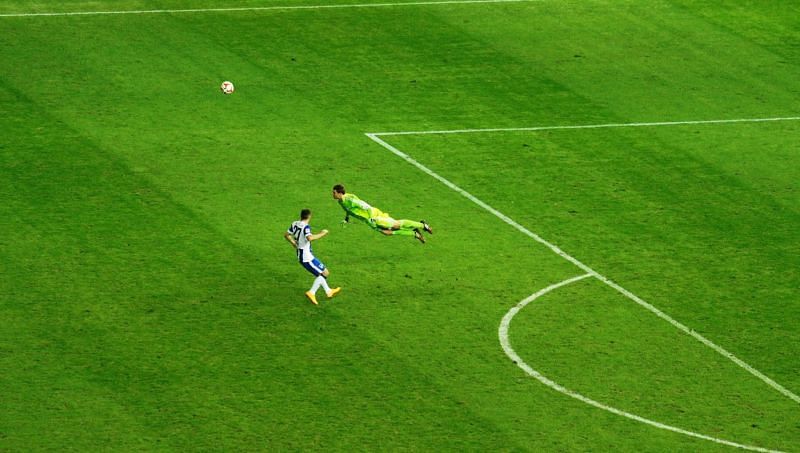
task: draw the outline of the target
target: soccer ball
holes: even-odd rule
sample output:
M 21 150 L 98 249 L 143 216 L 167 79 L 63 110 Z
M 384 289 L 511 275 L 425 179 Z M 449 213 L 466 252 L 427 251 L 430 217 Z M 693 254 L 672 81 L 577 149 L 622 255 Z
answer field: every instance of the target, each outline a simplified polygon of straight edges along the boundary
M 220 86 L 222 93 L 227 94 L 232 94 L 235 90 L 235 88 L 232 82 L 228 81 L 224 81 Z

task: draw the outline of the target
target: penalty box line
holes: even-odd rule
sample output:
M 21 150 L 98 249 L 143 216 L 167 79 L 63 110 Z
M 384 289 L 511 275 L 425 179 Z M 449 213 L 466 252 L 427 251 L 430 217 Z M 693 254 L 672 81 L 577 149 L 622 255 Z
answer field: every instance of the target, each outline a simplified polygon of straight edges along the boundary
M 368 133 L 364 134 L 373 141 L 479 206 L 527 236 L 547 247 L 552 251 L 590 275 L 601 281 L 673 326 L 720 354 L 786 397 L 800 404 L 800 397 L 731 353 L 668 315 L 662 311 L 577 259 L 496 209 L 440 175 L 381 138 L 383 136 L 425 134 L 446 134 L 484 132 L 527 131 L 566 129 L 587 129 L 629 127 L 665 126 L 715 124 L 800 120 L 800 117 L 774 117 L 763 118 L 660 122 L 644 123 L 616 123 L 589 125 L 563 126 L 551 126 L 524 128 L 482 129 L 467 129 L 443 131 L 398 132 Z
M 800 116 L 791 116 L 787 117 L 748 118 L 732 119 L 702 120 L 655 122 L 612 123 L 577 125 L 563 125 L 530 127 L 508 128 L 488 128 L 466 129 L 388 132 L 368 133 L 367 136 L 388 136 L 411 135 L 457 134 L 474 133 L 501 132 L 532 131 L 583 129 L 616 128 L 648 127 L 667 126 L 692 125 L 724 124 L 737 123 L 751 123 L 793 121 L 800 120 Z

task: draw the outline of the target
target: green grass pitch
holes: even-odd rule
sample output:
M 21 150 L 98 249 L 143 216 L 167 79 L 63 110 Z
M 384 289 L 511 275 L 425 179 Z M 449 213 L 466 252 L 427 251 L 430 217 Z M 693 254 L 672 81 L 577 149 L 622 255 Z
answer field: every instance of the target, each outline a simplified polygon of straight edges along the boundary
M 800 116 L 800 9 L 795 2 L 546 0 L 530 2 L 71 16 L 1 16 L 24 13 L 316 5 L 317 1 L 38 1 L 0 1 L 0 451 L 75 450 L 468 451 L 731 451 L 732 447 L 656 428 L 587 405 L 537 382 L 505 356 L 498 340 L 499 321 L 522 298 L 583 271 L 365 136 L 377 132 L 783 117 Z M 386 136 L 387 142 L 743 360 L 796 395 L 800 389 L 800 120 L 776 122 Z M 551 292 L 519 312 L 510 327 L 510 342 L 527 364 L 559 384 L 619 410 L 707 436 L 774 450 L 799 451 L 800 406 L 726 358 L 591 277 Z M 339 228 L 342 213 L 329 193 L 336 182 L 399 218 L 426 219 L 436 231 L 424 246 L 408 238 L 386 238 L 360 225 Z M 304 207 L 314 210 L 313 228 L 332 230 L 313 250 L 331 269 L 330 284 L 344 288 L 337 298 L 313 307 L 302 295 L 312 282 L 281 235 Z M 238 89 L 227 97 L 217 88 L 226 79 Z

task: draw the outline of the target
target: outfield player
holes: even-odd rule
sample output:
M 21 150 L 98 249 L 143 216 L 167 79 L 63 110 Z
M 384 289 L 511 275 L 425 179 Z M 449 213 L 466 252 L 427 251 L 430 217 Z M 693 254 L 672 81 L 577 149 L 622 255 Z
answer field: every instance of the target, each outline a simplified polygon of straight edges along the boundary
M 348 223 L 351 217 L 356 218 L 366 223 L 372 228 L 386 235 L 412 236 L 424 244 L 425 240 L 422 231 L 432 234 L 432 228 L 423 220 L 419 222 L 405 219 L 396 220 L 386 213 L 362 200 L 354 194 L 347 193 L 343 185 L 338 184 L 333 187 L 333 196 L 344 210 L 346 215 L 343 223 Z
M 311 242 L 321 238 L 328 234 L 328 230 L 323 230 L 317 234 L 312 234 L 310 225 L 311 213 L 311 209 L 303 209 L 300 214 L 300 220 L 293 222 L 284 235 L 285 239 L 296 249 L 299 262 L 302 266 L 316 277 L 310 290 L 304 293 L 313 304 L 318 305 L 316 298 L 316 292 L 321 285 L 325 291 L 328 298 L 331 298 L 340 292 L 341 288 L 330 288 L 327 282 L 329 271 L 324 264 L 314 257 L 311 248 Z

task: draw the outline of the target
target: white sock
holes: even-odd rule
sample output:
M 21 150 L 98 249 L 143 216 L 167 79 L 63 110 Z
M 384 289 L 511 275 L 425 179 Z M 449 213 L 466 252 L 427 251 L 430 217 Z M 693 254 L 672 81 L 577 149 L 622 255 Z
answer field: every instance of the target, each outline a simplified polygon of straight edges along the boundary
M 321 284 L 324 284 L 324 277 L 321 276 L 317 276 L 310 290 L 311 293 L 316 294 L 316 293 L 318 289 Z
M 322 276 L 319 276 L 318 279 L 322 279 L 320 283 L 321 283 L 321 285 L 326 292 L 326 294 L 330 292 L 332 290 L 331 289 L 328 284 L 326 278 Z

